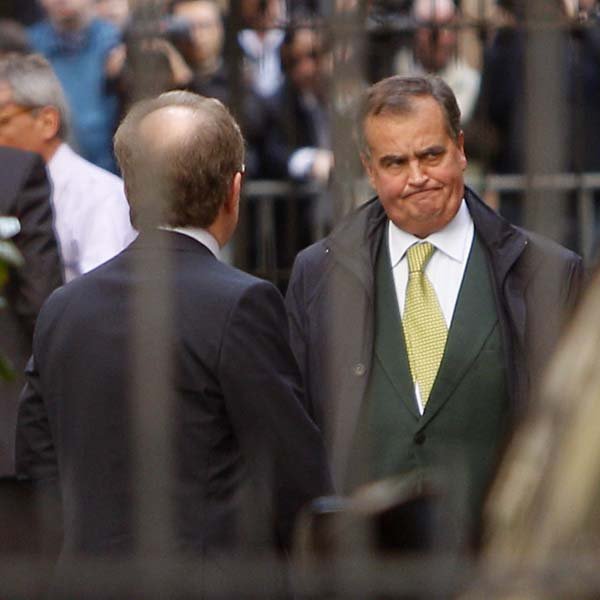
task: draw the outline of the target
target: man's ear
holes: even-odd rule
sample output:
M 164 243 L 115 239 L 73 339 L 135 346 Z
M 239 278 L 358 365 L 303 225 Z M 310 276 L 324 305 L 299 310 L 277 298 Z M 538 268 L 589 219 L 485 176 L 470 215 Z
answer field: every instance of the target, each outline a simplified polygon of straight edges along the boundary
M 54 139 L 58 134 L 61 125 L 59 111 L 55 108 L 51 106 L 46 106 L 39 109 L 36 120 L 40 129 L 41 135 L 44 141 L 48 142 Z
M 456 144 L 459 151 L 459 156 L 463 172 L 467 168 L 467 160 L 466 155 L 464 149 L 464 132 L 461 130 L 458 135 Z
M 241 192 L 242 178 L 242 172 L 237 172 L 233 178 L 228 197 L 224 205 L 225 209 L 227 213 L 237 213 L 239 210 L 239 205 Z

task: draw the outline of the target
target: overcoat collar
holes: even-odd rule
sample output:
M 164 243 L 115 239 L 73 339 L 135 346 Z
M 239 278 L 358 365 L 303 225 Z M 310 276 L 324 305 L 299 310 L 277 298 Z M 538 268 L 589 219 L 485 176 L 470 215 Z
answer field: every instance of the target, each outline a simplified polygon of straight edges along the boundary
M 368 295 L 372 298 L 374 291 L 374 267 L 380 242 L 387 220 L 387 216 L 378 198 L 374 197 L 340 223 L 329 236 L 328 245 L 336 261 L 349 270 L 359 279 Z
M 388 218 L 378 198 L 374 197 L 342 222 L 329 236 L 328 243 L 336 260 L 354 273 L 365 287 L 368 294 L 373 294 L 374 266 L 379 245 Z M 465 185 L 465 199 L 478 234 L 490 253 L 497 282 L 500 286 L 513 265 L 527 245 L 527 237 L 521 230 L 511 224 L 482 202 L 472 190 Z

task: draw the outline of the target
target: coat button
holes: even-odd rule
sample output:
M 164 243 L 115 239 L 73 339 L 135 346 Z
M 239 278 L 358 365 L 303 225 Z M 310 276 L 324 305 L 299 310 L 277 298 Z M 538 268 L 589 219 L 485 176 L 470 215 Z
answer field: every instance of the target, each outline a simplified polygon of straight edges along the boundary
M 353 370 L 354 375 L 358 376 L 362 376 L 366 373 L 366 368 L 364 364 L 362 363 L 358 363 L 354 365 Z
M 421 431 L 415 434 L 413 439 L 414 443 L 418 445 L 422 445 L 425 441 L 426 440 L 426 436 L 424 432 Z

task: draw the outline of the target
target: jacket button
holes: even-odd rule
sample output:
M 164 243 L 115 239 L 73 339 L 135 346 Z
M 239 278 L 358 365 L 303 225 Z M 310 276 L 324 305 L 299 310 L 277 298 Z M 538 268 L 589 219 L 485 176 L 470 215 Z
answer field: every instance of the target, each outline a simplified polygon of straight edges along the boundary
M 424 432 L 421 431 L 415 434 L 413 439 L 414 443 L 418 445 L 422 445 L 425 441 L 426 440 L 426 436 Z
M 366 373 L 366 368 L 364 364 L 362 363 L 356 363 L 358 364 L 354 365 L 353 370 L 354 375 L 358 376 L 362 376 Z

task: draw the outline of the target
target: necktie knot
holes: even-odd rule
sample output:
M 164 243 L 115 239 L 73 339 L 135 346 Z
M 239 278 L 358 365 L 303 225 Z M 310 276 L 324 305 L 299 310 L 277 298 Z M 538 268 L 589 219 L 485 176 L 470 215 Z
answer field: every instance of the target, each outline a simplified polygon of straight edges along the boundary
M 409 273 L 422 272 L 434 252 L 435 248 L 431 243 L 427 242 L 413 244 L 407 251 L 407 256 L 409 271 Z

